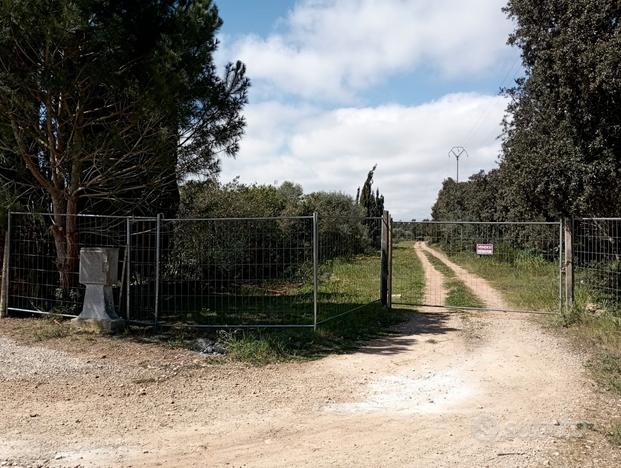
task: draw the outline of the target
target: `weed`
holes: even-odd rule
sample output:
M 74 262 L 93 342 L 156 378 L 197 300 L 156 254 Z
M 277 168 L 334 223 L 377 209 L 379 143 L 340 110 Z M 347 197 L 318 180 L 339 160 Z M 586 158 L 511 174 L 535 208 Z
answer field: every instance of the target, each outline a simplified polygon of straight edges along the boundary
M 589 360 L 588 367 L 592 370 L 595 377 L 603 387 L 616 393 L 621 394 L 621 353 L 601 352 Z
M 319 328 L 316 332 L 310 329 L 290 330 L 239 330 L 219 333 L 219 340 L 227 350 L 227 355 L 229 359 L 260 365 L 282 361 L 316 359 L 332 353 L 343 353 L 355 351 L 365 342 L 386 333 L 387 328 L 404 320 L 404 314 L 397 312 L 388 311 L 376 304 L 371 304 L 366 308 L 326 323 Z
M 53 339 L 66 337 L 71 334 L 71 331 L 63 318 L 53 315 L 47 315 L 44 319 L 37 321 L 32 334 L 32 341 L 37 342 L 45 341 Z
M 609 439 L 613 444 L 621 447 L 621 420 L 616 420 L 618 421 L 613 422 L 610 430 L 608 436 L 609 434 Z
M 585 297 L 576 294 L 576 305 L 564 315 L 562 320 L 557 321 L 556 325 L 562 325 L 578 344 L 587 351 L 590 356 L 587 365 L 593 376 L 600 386 L 621 396 L 621 330 L 616 313 L 600 309 L 596 315 L 585 306 Z M 608 433 L 608 437 L 612 444 L 621 446 L 621 420 L 611 421 L 611 428 Z

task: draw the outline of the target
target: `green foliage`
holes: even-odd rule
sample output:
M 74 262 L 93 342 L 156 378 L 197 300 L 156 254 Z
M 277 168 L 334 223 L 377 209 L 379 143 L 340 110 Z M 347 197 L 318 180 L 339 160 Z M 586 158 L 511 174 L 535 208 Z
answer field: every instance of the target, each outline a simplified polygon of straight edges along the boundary
M 296 195 L 290 188 L 294 185 L 290 183 L 283 184 L 284 189 L 269 185 L 249 185 L 241 184 L 237 180 L 223 185 L 214 180 L 210 180 L 205 182 L 189 181 L 181 187 L 180 217 L 202 217 L 213 218 L 236 217 L 271 217 L 280 216 L 291 210 L 293 215 L 297 214 L 294 209 L 300 204 L 301 195 Z
M 371 242 L 369 230 L 363 218 L 363 210 L 350 196 L 336 192 L 329 193 L 325 192 L 316 192 L 303 197 L 300 208 L 300 213 L 304 215 L 310 215 L 314 212 L 318 213 L 319 221 L 320 255 L 323 260 L 339 257 L 348 257 L 370 250 Z
M 356 196 L 356 205 L 361 207 L 362 215 L 367 218 L 382 217 L 384 210 L 384 196 L 380 194 L 379 189 L 373 192 L 373 178 L 377 165 L 374 165 L 368 174 L 362 188 L 358 188 Z M 381 225 L 373 220 L 364 220 L 363 224 L 367 227 L 368 235 L 371 240 L 372 244 L 375 248 L 379 248 L 381 243 Z
M 299 185 L 287 181 L 278 187 L 263 185 L 245 185 L 236 181 L 223 185 L 211 180 L 203 182 L 190 181 L 181 187 L 181 217 L 201 220 L 165 222 L 162 227 L 162 236 L 165 240 L 162 289 L 163 297 L 173 297 L 180 287 L 188 297 L 200 297 L 199 301 L 188 299 L 187 304 L 171 301 L 178 313 L 174 319 L 219 323 L 243 318 L 257 323 L 279 320 L 283 323 L 309 323 L 312 276 L 313 246 L 313 220 L 308 217 L 317 211 L 319 217 L 319 231 L 321 272 L 331 275 L 321 282 L 321 290 L 332 287 L 322 299 L 338 305 L 346 302 L 353 307 L 369 303 L 368 293 L 377 289 L 372 286 L 365 294 L 360 294 L 361 288 L 355 289 L 356 295 L 352 296 L 346 284 L 335 284 L 332 277 L 339 274 L 339 265 L 344 265 L 343 277 L 359 283 L 366 280 L 367 269 L 360 266 L 369 264 L 374 267 L 369 276 L 374 283 L 379 276 L 379 259 L 374 257 L 368 263 L 363 255 L 371 246 L 366 227 L 362 223 L 360 209 L 349 196 L 339 193 L 318 192 L 305 195 Z M 165 298 L 161 304 L 165 310 L 169 302 Z M 229 301 L 233 294 L 238 299 Z
M 384 197 L 379 192 L 379 188 L 374 194 L 373 189 L 373 178 L 377 165 L 374 165 L 372 169 L 370 170 L 364 183 L 361 190 L 359 187 L 357 195 L 356 202 L 364 209 L 364 216 L 369 217 L 381 217 L 384 210 Z
M 621 57 L 620 9 L 617 0 L 510 0 L 504 10 L 516 26 L 508 43 L 520 49 L 525 76 L 503 92 L 510 100 L 507 117 L 504 122 L 503 144 L 499 168 L 487 174 L 479 173 L 466 182 L 458 184 L 450 179 L 445 182 L 434 207 L 434 219 L 491 220 L 556 220 L 565 216 L 621 216 L 621 113 L 618 106 L 621 101 Z
M 621 36 L 619 28 L 620 9 L 617 0 L 510 0 L 505 10 L 517 27 L 508 42 L 520 48 L 526 76 L 505 92 L 512 100 L 508 108 L 511 118 L 506 121 L 501 168 L 506 175 L 507 191 L 506 196 L 513 204 L 512 212 L 529 217 L 556 217 L 570 215 L 619 215 L 621 131 L 621 114 L 618 108 L 621 97 Z
M 488 173 L 482 171 L 470 177 L 467 182 L 456 183 L 451 177 L 445 180 L 442 187 L 432 208 L 432 219 L 437 220 L 482 221 L 496 221 L 503 217 L 500 205 L 502 194 L 502 183 L 498 170 L 493 170 Z
M 218 44 L 216 34 L 221 25 L 217 9 L 210 0 L 176 0 L 130 2 L 122 0 L 4 0 L 0 5 L 0 178 L 10 183 L 8 201 L 37 202 L 33 208 L 50 208 L 54 215 L 51 223 L 60 287 L 66 291 L 76 286 L 80 233 L 75 215 L 81 212 L 150 215 L 161 212 L 171 217 L 176 213 L 179 198 L 177 180 L 190 174 L 213 174 L 218 171 L 219 154 L 235 155 L 245 125 L 241 111 L 246 102 L 248 83 L 243 63 L 227 64 L 222 77 L 217 75 L 213 57 Z
M 368 249 L 370 242 L 367 229 L 362 223 L 362 211 L 350 196 L 337 192 L 316 192 L 305 195 L 301 186 L 290 182 L 285 182 L 279 187 L 268 185 L 245 185 L 236 181 L 223 185 L 215 181 L 199 182 L 191 181 L 181 187 L 181 217 L 224 218 L 231 217 L 277 217 L 310 216 L 317 211 L 319 218 L 319 235 L 322 240 L 322 260 L 343 256 L 349 256 L 364 252 Z M 240 223 L 236 230 L 227 232 L 226 239 L 228 250 L 232 252 L 231 245 L 238 245 L 240 253 L 248 249 L 243 246 L 257 237 L 252 233 L 258 229 L 263 232 L 263 243 L 274 245 L 297 245 L 297 241 L 288 244 L 291 240 L 310 241 L 311 220 L 280 219 L 271 221 L 258 221 L 254 223 Z M 188 241 L 197 245 L 209 245 L 198 227 L 190 234 L 186 231 Z M 266 239 L 265 232 L 270 233 Z
M 217 9 L 210 0 L 160 1 L 135 2 L 94 0 L 71 1 L 6 0 L 0 6 L 0 175 L 18 184 L 15 193 L 33 190 L 45 193 L 57 213 L 84 211 L 153 214 L 161 211 L 173 215 L 176 208 L 176 179 L 190 173 L 214 173 L 218 168 L 218 154 L 236 154 L 244 125 L 240 112 L 245 103 L 248 84 L 242 63 L 226 65 L 223 78 L 217 75 L 213 59 L 218 43 L 215 36 L 221 24 Z

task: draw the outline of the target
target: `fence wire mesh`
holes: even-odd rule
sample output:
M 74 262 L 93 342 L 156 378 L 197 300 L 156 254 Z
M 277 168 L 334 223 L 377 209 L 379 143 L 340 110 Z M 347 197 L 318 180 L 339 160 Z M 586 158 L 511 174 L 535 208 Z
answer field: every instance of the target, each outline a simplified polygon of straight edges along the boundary
M 113 287 L 118 314 L 133 323 L 179 325 L 201 327 L 313 327 L 318 323 L 336 318 L 378 300 L 379 296 L 381 218 L 320 218 L 312 217 L 179 219 L 113 217 L 79 215 L 74 218 L 76 236 L 59 238 L 55 226 L 68 223 L 49 214 L 11 213 L 10 218 L 9 311 L 76 316 L 81 312 L 85 287 L 78 282 L 79 250 L 86 247 L 109 247 L 119 249 L 118 281 Z
M 331 320 L 380 300 L 380 252 L 382 228 L 382 218 L 374 217 L 361 218 L 357 217 L 333 217 L 331 218 L 321 218 L 319 222 L 319 307 L 318 322 L 322 323 Z
M 158 223 L 157 219 L 147 219 L 127 218 L 126 236 L 129 240 L 128 253 L 128 274 L 126 278 L 127 283 L 125 290 L 129 293 L 125 298 L 125 318 L 130 321 L 144 323 L 155 323 L 157 318 L 156 309 L 157 259 L 158 251 L 157 247 L 158 241 L 157 227 Z
M 120 249 L 118 278 L 125 277 L 124 271 L 128 265 L 125 259 L 126 233 L 126 219 L 117 217 L 87 216 L 76 216 L 71 219 L 80 237 L 67 236 L 64 227 L 68 225 L 66 216 L 60 215 L 55 218 L 48 214 L 36 214 L 12 213 L 10 219 L 10 250 L 9 261 L 8 310 L 36 313 L 52 313 L 60 315 L 76 316 L 80 313 L 85 287 L 79 283 L 78 273 L 80 248 L 91 247 L 108 247 Z M 121 314 L 125 314 L 120 298 L 122 284 L 118 283 L 114 285 L 115 302 Z
M 394 222 L 393 227 L 393 261 L 398 267 L 393 274 L 393 302 L 402 303 L 475 308 L 530 310 L 560 310 L 561 275 L 560 270 L 561 238 L 560 223 L 497 223 L 475 222 Z M 436 274 L 426 275 L 424 292 L 411 286 L 421 282 L 422 262 L 428 263 Z M 505 300 L 492 301 L 483 294 L 490 286 L 501 292 Z
M 621 218 L 582 218 L 573 220 L 573 256 L 575 291 L 575 296 L 579 305 L 604 309 L 618 313 L 621 309 Z
M 252 325 L 309 326 L 313 324 L 313 217 L 304 218 L 220 219 L 201 220 L 169 219 L 161 221 L 160 294 L 158 320 L 165 322 L 182 322 L 187 324 L 221 326 Z

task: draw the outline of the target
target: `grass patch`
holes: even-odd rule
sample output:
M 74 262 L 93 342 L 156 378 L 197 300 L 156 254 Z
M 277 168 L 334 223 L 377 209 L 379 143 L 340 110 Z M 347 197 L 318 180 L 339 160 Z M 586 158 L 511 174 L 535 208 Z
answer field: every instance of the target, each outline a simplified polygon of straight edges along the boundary
M 238 285 L 237 289 L 226 290 L 216 294 L 212 291 L 208 293 L 194 292 L 183 295 L 177 294 L 178 284 L 169 285 L 162 290 L 160 320 L 169 323 L 186 323 L 205 325 L 312 325 L 314 318 L 312 271 L 308 271 L 300 282 L 272 281 L 253 284 L 245 283 Z M 379 299 L 380 263 L 379 251 L 349 257 L 331 259 L 321 263 L 318 274 L 318 321 L 329 319 L 355 308 L 363 306 Z
M 396 303 L 415 304 L 421 304 L 423 301 L 423 295 L 425 283 L 424 274 L 421 263 L 414 249 L 415 241 L 403 241 L 393 246 L 393 295 L 395 295 L 392 301 Z
M 621 398 L 621 322 L 618 309 L 593 308 L 590 295 L 585 290 L 580 291 L 577 287 L 574 308 L 553 322 L 556 326 L 563 327 L 576 344 L 586 352 L 589 357 L 586 365 L 593 377 L 601 388 L 608 390 L 617 396 Z M 609 421 L 608 440 L 614 445 L 621 446 L 621 420 L 615 419 Z
M 387 334 L 388 328 L 405 320 L 407 316 L 402 312 L 386 310 L 377 302 L 379 298 L 380 260 L 379 252 L 347 258 L 334 259 L 322 265 L 319 278 L 319 321 L 345 314 L 320 325 L 317 331 L 307 329 L 297 330 L 240 330 L 222 335 L 231 359 L 259 364 L 290 360 L 319 358 L 329 354 L 353 352 L 370 340 Z M 421 264 L 412 246 L 398 245 L 393 254 L 393 291 L 409 301 L 421 302 L 424 285 L 424 278 Z M 359 309 L 346 313 L 355 308 Z
M 617 446 L 621 447 L 621 420 L 616 420 L 618 421 L 613 422 L 609 433 L 609 439 L 611 443 Z
M 42 319 L 38 320 L 33 327 L 32 336 L 32 342 L 40 342 L 54 339 L 63 338 L 70 335 L 71 331 L 65 319 L 51 315 L 45 315 Z
M 595 314 L 583 307 L 576 305 L 572 311 L 556 321 L 557 325 L 566 327 L 570 335 L 581 346 L 589 352 L 590 358 L 587 364 L 593 375 L 601 386 L 621 396 L 621 324 L 616 313 L 601 311 Z
M 318 296 L 319 300 L 318 319 L 320 321 L 332 318 L 353 309 L 370 303 L 379 300 L 380 270 L 380 254 L 376 252 L 347 258 L 338 258 L 330 260 L 321 265 L 319 273 L 319 285 Z M 309 297 L 312 297 L 312 290 L 309 284 Z
M 337 258 L 324 263 L 319 270 L 318 321 L 327 320 L 315 331 L 311 329 L 246 329 L 214 331 L 200 334 L 196 331 L 185 329 L 170 329 L 163 341 L 165 345 L 173 348 L 188 347 L 200 336 L 206 337 L 223 345 L 227 351 L 227 359 L 261 365 L 274 362 L 313 359 L 334 353 L 345 353 L 354 351 L 369 340 L 386 334 L 389 327 L 404 320 L 406 316 L 404 312 L 388 311 L 379 304 L 380 270 L 380 253 L 371 253 L 347 258 Z M 227 315 L 228 318 L 247 318 L 257 314 L 258 323 L 279 323 L 279 318 L 286 317 L 289 323 L 299 323 L 312 324 L 312 285 L 306 284 L 297 287 L 290 285 L 282 289 L 284 295 L 264 298 L 263 302 L 252 302 L 252 307 L 244 309 L 244 302 L 238 298 L 234 315 Z M 404 249 L 405 256 L 399 256 L 397 262 L 398 271 L 406 271 L 414 281 L 404 282 L 403 289 L 410 298 L 422 296 L 423 280 L 422 269 L 414 251 Z M 271 285 L 272 290 L 278 289 L 277 285 Z M 227 313 L 233 313 L 229 306 Z
M 576 288 L 573 308 L 563 314 L 560 318 L 556 320 L 556 324 L 568 328 L 575 337 L 591 349 L 602 353 L 621 354 L 621 314 L 618 309 L 607 306 L 595 306 L 593 296 L 583 289 Z
M 219 338 L 227 350 L 227 357 L 232 360 L 247 362 L 257 365 L 286 361 L 316 359 L 330 354 L 354 352 L 371 339 L 386 335 L 389 327 L 403 321 L 406 316 L 402 313 L 389 311 L 377 304 L 371 304 L 365 308 L 323 324 L 316 332 L 309 329 L 287 330 L 240 330 L 219 333 Z
M 598 380 L 608 389 L 621 395 L 621 353 L 603 352 L 600 356 L 596 365 L 594 366 L 596 374 L 598 374 Z
M 449 255 L 452 260 L 472 273 L 476 274 L 487 280 L 491 285 L 501 292 L 508 302 L 517 309 L 532 310 L 559 311 L 559 268 L 557 262 L 549 262 L 537 257 L 522 256 L 515 262 L 503 262 L 492 256 L 488 257 L 480 257 L 473 253 L 462 252 Z
M 456 307 L 472 307 L 481 308 L 485 306 L 472 291 L 467 287 L 463 281 L 459 280 L 453 270 L 446 265 L 446 264 L 429 252 L 424 252 L 426 256 L 434 268 L 445 276 L 445 286 L 447 289 L 446 305 Z

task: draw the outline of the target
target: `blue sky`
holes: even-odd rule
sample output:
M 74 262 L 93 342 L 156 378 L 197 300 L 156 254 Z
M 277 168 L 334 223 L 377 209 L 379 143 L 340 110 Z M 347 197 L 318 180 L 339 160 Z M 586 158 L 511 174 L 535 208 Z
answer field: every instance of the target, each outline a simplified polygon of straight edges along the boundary
M 508 86 L 520 72 L 519 53 L 504 44 L 512 26 L 501 11 L 503 0 L 295 0 L 221 0 L 217 3 L 224 22 L 218 61 L 244 60 L 253 84 L 246 113 L 248 125 L 238 158 L 223 161 L 223 182 L 238 176 L 245 183 L 280 183 L 286 179 L 303 184 L 305 191 L 334 190 L 354 194 L 369 169 L 377 162 L 376 181 L 396 219 L 426 218 L 443 179 L 455 173 L 454 161 L 449 161 L 447 151 L 454 145 L 466 145 L 470 157 L 462 163 L 461 175 L 493 167 L 500 151 L 497 137 L 507 100 L 498 94 L 500 86 Z
M 222 32 L 228 35 L 240 36 L 250 34 L 266 35 L 278 28 L 278 19 L 286 16 L 289 10 L 295 6 L 295 0 L 218 0 L 216 3 L 220 12 L 220 16 L 224 21 Z

